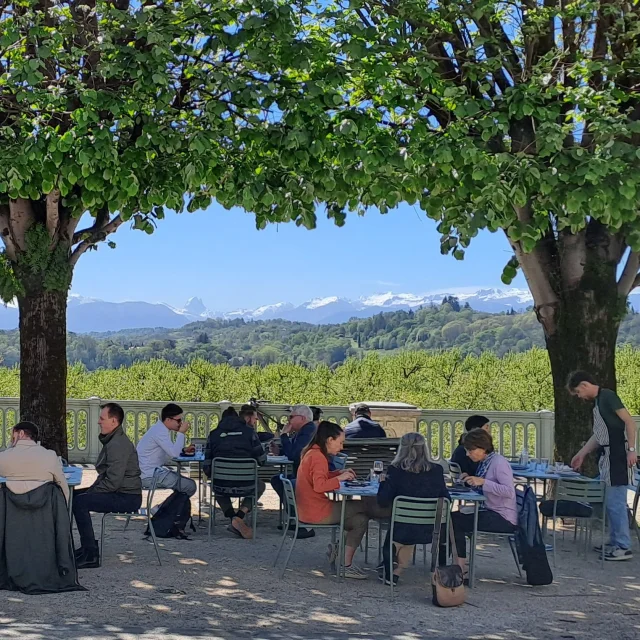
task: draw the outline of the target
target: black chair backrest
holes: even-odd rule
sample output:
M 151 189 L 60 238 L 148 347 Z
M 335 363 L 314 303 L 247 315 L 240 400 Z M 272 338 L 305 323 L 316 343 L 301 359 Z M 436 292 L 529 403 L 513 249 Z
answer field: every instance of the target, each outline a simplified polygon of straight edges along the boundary
M 383 462 L 386 468 L 392 461 L 396 455 L 400 440 L 396 438 L 360 439 L 345 439 L 343 453 L 348 456 L 346 467 L 355 470 L 359 477 L 367 476 L 373 466 L 374 461 L 378 460 Z

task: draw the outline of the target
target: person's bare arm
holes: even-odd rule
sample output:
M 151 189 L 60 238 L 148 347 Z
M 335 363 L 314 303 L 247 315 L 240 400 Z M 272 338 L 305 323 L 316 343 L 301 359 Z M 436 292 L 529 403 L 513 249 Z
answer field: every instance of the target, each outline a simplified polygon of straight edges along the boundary
M 573 458 L 571 461 L 571 467 L 576 470 L 578 470 L 584 464 L 584 460 L 587 455 L 592 452 L 598 449 L 599 445 L 597 440 L 593 434 L 585 444 Z
M 632 417 L 626 408 L 623 408 L 616 411 L 616 414 L 624 421 L 627 441 L 627 446 L 635 449 L 636 443 L 636 437 L 637 429 L 636 424 Z M 637 451 L 627 451 L 627 459 L 629 467 L 635 466 L 637 462 Z

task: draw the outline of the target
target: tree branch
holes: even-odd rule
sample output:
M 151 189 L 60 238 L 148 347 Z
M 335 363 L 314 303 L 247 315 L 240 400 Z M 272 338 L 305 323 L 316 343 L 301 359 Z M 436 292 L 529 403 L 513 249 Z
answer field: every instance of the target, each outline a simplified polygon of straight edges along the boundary
M 638 274 L 638 270 L 640 269 L 640 253 L 638 252 L 631 251 L 628 256 L 624 269 L 618 281 L 618 291 L 621 296 L 627 296 L 640 282 Z
M 119 214 L 109 222 L 96 231 L 94 231 L 90 237 L 82 241 L 73 251 L 69 261 L 72 268 L 76 264 L 80 257 L 89 249 L 99 242 L 105 240 L 107 236 L 115 232 L 124 221 Z
M 59 209 L 60 193 L 59 189 L 53 189 L 50 193 L 46 195 L 46 227 L 50 237 L 53 240 L 59 227 L 60 219 Z
M 9 205 L 9 231 L 17 252 L 26 250 L 26 233 L 35 220 L 33 214 L 32 206 L 30 201 L 19 197 L 17 200 L 10 200 Z
M 15 245 L 13 241 L 10 229 L 10 209 L 8 205 L 0 205 L 0 236 L 1 236 L 5 246 L 5 253 L 11 261 L 15 261 L 17 258 L 17 254 Z

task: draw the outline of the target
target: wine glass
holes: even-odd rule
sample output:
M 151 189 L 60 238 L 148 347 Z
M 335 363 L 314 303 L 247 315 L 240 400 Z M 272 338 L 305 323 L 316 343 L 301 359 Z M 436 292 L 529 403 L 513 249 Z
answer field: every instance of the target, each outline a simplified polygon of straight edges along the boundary
M 384 465 L 382 461 L 374 461 L 373 468 L 376 477 L 379 477 L 382 472 L 384 471 Z

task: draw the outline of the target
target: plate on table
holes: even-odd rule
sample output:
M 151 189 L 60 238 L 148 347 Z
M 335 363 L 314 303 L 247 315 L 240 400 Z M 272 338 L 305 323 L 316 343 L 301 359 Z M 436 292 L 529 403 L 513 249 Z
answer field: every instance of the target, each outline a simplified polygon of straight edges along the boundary
M 351 481 L 345 481 L 344 484 L 345 487 L 365 487 L 370 486 L 371 483 L 367 481 L 361 480 L 353 480 Z

